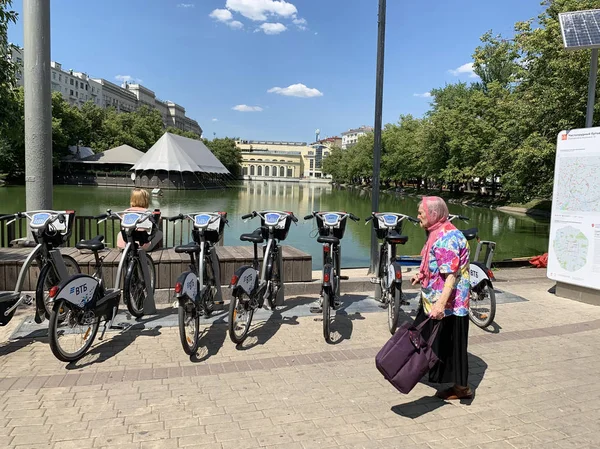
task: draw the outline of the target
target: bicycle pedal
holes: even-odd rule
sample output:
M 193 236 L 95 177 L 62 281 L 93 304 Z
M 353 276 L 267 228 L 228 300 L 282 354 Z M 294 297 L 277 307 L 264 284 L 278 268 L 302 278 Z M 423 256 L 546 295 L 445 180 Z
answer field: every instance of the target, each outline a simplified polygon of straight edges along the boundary
M 25 303 L 23 304 L 29 305 L 33 304 L 34 300 L 34 298 L 28 295 L 26 295 L 23 302 Z
M 370 281 L 371 284 L 379 284 L 380 282 L 381 281 L 377 278 L 371 278 Z
M 340 276 L 339 279 L 342 280 L 349 280 L 349 276 Z

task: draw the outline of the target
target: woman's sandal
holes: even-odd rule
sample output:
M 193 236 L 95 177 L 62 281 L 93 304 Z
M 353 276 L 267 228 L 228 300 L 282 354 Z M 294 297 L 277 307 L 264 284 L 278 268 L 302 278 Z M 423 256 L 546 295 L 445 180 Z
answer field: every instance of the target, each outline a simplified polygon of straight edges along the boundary
M 444 390 L 437 391 L 435 396 L 443 400 L 450 400 L 473 399 L 473 391 L 468 387 L 464 388 L 457 388 L 455 385 Z

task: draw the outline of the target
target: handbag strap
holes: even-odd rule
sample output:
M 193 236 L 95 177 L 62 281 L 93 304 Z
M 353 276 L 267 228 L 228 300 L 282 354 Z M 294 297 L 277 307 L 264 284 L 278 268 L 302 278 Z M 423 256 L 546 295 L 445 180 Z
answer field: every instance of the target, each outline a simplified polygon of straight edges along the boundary
M 439 329 L 441 325 L 441 320 L 439 320 L 439 322 L 434 325 L 434 328 L 427 342 L 428 346 L 432 346 L 431 345 L 437 336 Z M 416 330 L 420 333 L 427 322 L 432 319 L 429 315 L 423 322 L 416 327 Z

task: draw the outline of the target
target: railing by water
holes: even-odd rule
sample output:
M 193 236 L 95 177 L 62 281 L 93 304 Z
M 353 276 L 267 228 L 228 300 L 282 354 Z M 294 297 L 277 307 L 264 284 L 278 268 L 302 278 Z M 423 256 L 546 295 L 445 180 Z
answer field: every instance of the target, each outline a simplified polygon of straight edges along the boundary
M 110 218 L 99 224 L 97 219 L 91 216 L 75 216 L 75 220 L 72 233 L 66 245 L 68 247 L 74 247 L 76 242 L 82 240 L 90 239 L 100 234 L 104 235 L 104 241 L 109 248 L 116 248 L 117 237 L 120 230 L 120 220 L 114 218 Z M 162 242 L 156 248 L 168 248 L 187 243 L 191 240 L 192 221 L 188 220 L 180 220 L 176 222 L 169 222 L 167 217 L 161 217 L 159 228 L 163 234 Z M 0 222 L 0 247 L 10 247 L 12 241 L 28 237 L 33 239 L 27 228 L 27 220 L 22 219 L 8 225 L 4 222 Z

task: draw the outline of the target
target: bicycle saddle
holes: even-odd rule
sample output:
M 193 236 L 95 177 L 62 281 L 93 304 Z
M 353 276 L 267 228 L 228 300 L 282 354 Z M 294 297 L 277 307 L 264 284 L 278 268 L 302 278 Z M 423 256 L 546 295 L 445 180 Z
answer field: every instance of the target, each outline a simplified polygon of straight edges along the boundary
M 76 243 L 75 246 L 77 249 L 84 250 L 90 250 L 96 252 L 102 250 L 105 246 L 103 242 L 105 236 L 99 235 L 89 240 L 82 240 Z
M 174 249 L 176 253 L 196 253 L 200 252 L 200 246 L 195 242 L 190 242 L 190 243 L 183 245 L 176 246 Z
M 478 228 L 472 228 L 465 230 L 461 230 L 461 231 L 467 240 L 471 240 L 477 237 L 478 232 Z
M 264 240 L 262 236 L 262 232 L 260 227 L 253 232 L 254 233 L 243 234 L 239 237 L 241 241 L 246 241 L 256 243 L 262 243 Z
M 340 239 L 334 236 L 320 236 L 317 238 L 317 242 L 322 243 L 326 243 L 334 245 L 339 245 L 340 243 Z
M 396 244 L 400 244 L 404 245 L 408 240 L 408 236 L 404 235 L 400 235 L 397 231 L 393 230 L 389 232 L 385 238 L 387 242 Z

